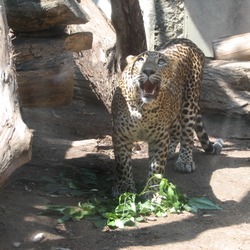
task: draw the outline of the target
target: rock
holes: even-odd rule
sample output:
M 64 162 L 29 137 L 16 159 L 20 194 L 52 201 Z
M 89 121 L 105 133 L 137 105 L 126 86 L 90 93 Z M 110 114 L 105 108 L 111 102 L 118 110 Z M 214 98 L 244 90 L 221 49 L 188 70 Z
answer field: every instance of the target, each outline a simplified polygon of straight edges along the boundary
M 42 241 L 45 237 L 45 234 L 43 233 L 40 233 L 36 234 L 34 237 L 33 235 L 32 242 L 38 242 Z
M 21 243 L 19 242 L 13 242 L 13 246 L 17 248 L 21 246 Z

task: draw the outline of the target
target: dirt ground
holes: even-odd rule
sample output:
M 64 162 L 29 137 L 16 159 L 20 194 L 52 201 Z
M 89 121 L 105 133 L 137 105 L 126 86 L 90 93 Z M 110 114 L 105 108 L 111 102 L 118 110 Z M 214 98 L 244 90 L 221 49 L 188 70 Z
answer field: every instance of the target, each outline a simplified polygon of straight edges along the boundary
M 80 201 L 84 200 L 84 197 L 52 196 L 45 192 L 41 186 L 33 180 L 43 175 L 54 177 L 64 169 L 86 167 L 107 169 L 114 169 L 114 164 L 111 140 L 111 118 L 102 106 L 87 104 L 82 101 L 76 100 L 69 106 L 55 109 L 24 109 L 24 118 L 29 127 L 34 130 L 33 160 L 16 171 L 0 194 L 0 250 L 18 249 L 29 250 L 34 249 L 59 250 L 110 250 L 165 249 L 178 250 L 182 249 L 237 250 L 245 250 L 250 249 L 250 137 L 249 124 L 243 119 L 232 119 L 221 116 L 210 115 L 204 116 L 206 126 L 212 139 L 219 137 L 223 139 L 225 144 L 222 154 L 218 156 L 208 155 L 203 153 L 198 143 L 194 153 L 197 168 L 196 172 L 189 174 L 178 174 L 173 169 L 175 159 L 169 161 L 166 170 L 166 177 L 179 187 L 181 191 L 191 197 L 196 196 L 205 196 L 222 207 L 223 211 L 201 211 L 195 214 L 189 213 L 171 214 L 165 218 L 152 219 L 146 223 L 140 223 L 135 227 L 129 227 L 122 230 L 102 230 L 97 228 L 88 220 L 83 220 L 78 222 L 70 221 L 63 224 L 57 224 L 57 217 L 42 216 L 38 214 L 48 205 L 75 205 Z M 145 165 L 147 164 L 146 145 L 142 144 L 140 153 L 134 154 L 135 177 L 137 182 L 141 182 L 146 173 Z M 42 237 L 36 241 L 33 237 L 42 232 Z

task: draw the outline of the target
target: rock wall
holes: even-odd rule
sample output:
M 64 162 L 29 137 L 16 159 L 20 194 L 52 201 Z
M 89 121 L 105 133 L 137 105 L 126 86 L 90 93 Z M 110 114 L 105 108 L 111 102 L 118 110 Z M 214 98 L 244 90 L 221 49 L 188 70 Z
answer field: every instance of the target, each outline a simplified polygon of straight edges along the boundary
M 152 50 L 157 49 L 170 39 L 175 38 L 183 37 L 184 31 L 184 0 L 151 0 L 147 1 L 143 0 L 140 0 L 140 5 L 143 12 L 143 15 L 147 37 L 148 49 Z

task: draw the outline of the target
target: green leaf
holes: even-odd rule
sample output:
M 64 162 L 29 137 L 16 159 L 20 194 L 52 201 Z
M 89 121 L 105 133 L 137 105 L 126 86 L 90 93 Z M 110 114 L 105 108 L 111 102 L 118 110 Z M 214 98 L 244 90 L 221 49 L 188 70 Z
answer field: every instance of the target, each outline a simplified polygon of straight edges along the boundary
M 76 211 L 76 212 L 72 214 L 72 219 L 75 220 L 79 220 L 83 219 L 87 214 L 88 216 L 88 212 L 87 212 L 83 210 L 78 210 L 80 211 Z
M 176 195 L 172 187 L 170 186 L 169 185 L 167 192 L 168 199 L 173 201 L 174 200 L 178 199 L 178 197 L 176 197 Z
M 156 214 L 157 217 L 166 217 L 167 215 L 167 213 L 162 211 L 158 211 Z
M 48 184 L 44 187 L 45 191 L 50 193 L 53 194 L 59 191 L 57 190 L 60 190 L 61 186 L 57 183 L 50 183 Z
M 65 214 L 65 215 L 57 220 L 58 222 L 58 223 L 62 224 L 71 219 L 73 217 L 69 214 Z
M 162 174 L 154 174 L 154 177 L 158 179 L 163 179 L 163 178 Z
M 138 217 L 137 217 L 134 219 L 138 222 L 145 222 L 145 221 L 144 217 L 140 216 Z
M 107 225 L 107 220 L 105 219 L 101 219 L 101 218 L 98 220 L 92 221 L 95 226 L 95 227 L 100 228 L 102 228 Z
M 104 218 L 105 218 L 111 221 L 112 220 L 118 217 L 116 215 L 114 212 L 107 212 L 103 214 L 102 214 Z
M 192 207 L 188 204 L 184 204 L 183 206 L 183 210 L 187 211 L 188 212 L 192 212 Z
M 75 190 L 70 190 L 69 193 L 71 196 L 79 197 L 84 195 L 85 194 L 89 194 L 89 192 L 81 191 L 82 190 L 73 189 Z
M 150 200 L 148 200 L 143 203 L 139 202 L 141 203 L 138 203 L 138 207 L 137 205 L 139 213 L 143 215 L 148 215 L 152 213 L 155 209 Z
M 135 224 L 135 218 L 133 217 L 129 217 L 122 220 L 122 221 L 125 226 L 134 226 Z
M 109 226 L 111 228 L 115 228 L 116 226 L 115 220 L 108 220 L 107 222 L 107 226 Z
M 43 181 L 51 183 L 56 183 L 56 180 L 54 178 L 47 176 L 41 176 L 40 180 Z
M 56 206 L 49 206 L 45 208 L 47 209 L 43 211 L 39 214 L 44 215 L 59 215 L 64 214 L 64 212 L 67 207 L 68 206 L 58 206 L 54 205 Z
M 132 202 L 130 205 L 131 209 L 135 214 L 136 212 L 136 207 L 135 202 Z
M 68 207 L 64 209 L 63 213 L 65 214 L 72 215 L 77 212 L 77 209 L 74 207 Z
M 193 198 L 189 199 L 188 204 L 192 209 L 193 212 L 197 212 L 199 208 L 200 209 L 215 210 L 221 210 L 223 209 L 219 206 L 215 204 L 211 201 L 208 199 L 204 197 L 200 197 L 202 198 Z
M 79 189 L 79 187 L 75 181 L 71 181 L 68 183 L 68 187 L 71 189 Z
M 162 179 L 159 185 L 159 191 L 162 196 L 164 194 L 166 189 L 167 189 L 168 185 L 168 182 L 167 184 L 166 179 Z
M 115 226 L 118 228 L 124 228 L 124 223 L 121 219 L 117 219 L 113 222 L 115 222 Z

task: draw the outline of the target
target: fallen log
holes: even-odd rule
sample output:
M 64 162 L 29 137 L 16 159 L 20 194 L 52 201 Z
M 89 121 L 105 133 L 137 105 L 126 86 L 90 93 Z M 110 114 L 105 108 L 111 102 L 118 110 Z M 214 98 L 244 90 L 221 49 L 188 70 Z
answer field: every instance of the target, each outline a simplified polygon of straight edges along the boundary
M 17 55 L 16 64 L 18 75 L 18 83 L 20 96 L 24 107 L 55 107 L 68 105 L 72 101 L 74 80 L 74 64 L 72 52 L 78 52 L 92 47 L 92 33 L 88 32 L 82 33 L 84 32 L 61 36 L 45 38 L 43 37 L 38 38 L 34 37 L 18 37 L 13 41 Z
M 250 88 L 250 62 L 232 62 L 226 61 L 208 60 L 205 66 L 201 92 L 201 105 L 202 109 L 211 112 L 217 113 L 229 116 L 238 116 L 245 117 L 250 120 L 250 100 L 249 96 Z
M 16 66 L 18 73 L 18 82 L 20 97 L 22 101 L 22 106 L 27 107 L 51 107 L 68 105 L 72 99 L 74 79 L 73 74 L 73 65 L 74 65 L 72 53 L 63 49 L 63 40 L 59 39 L 54 39 L 43 38 L 38 39 L 34 38 L 19 38 L 14 40 L 15 50 L 18 55 L 16 61 Z
M 72 52 L 76 52 L 76 53 L 80 52 L 84 50 L 88 50 L 92 48 L 93 36 L 94 35 L 90 32 L 78 32 L 80 33 L 71 34 L 66 36 L 64 40 L 64 43 L 63 48 Z
M 242 34 L 233 36 L 224 37 L 217 40 L 212 41 L 212 44 L 214 52 L 214 58 L 217 60 L 233 60 L 246 61 L 250 60 L 250 33 L 244 33 L 246 34 Z
M 44 30 L 53 28 L 60 25 L 65 26 L 69 24 L 83 24 L 88 22 L 89 18 L 81 6 L 74 0 L 70 1 L 66 0 L 38 0 L 5 0 L 8 22 L 10 27 L 16 32 L 28 32 Z
M 27 162 L 31 159 L 31 152 L 32 134 L 22 119 L 20 112 L 20 105 L 18 97 L 16 77 L 15 66 L 13 60 L 13 50 L 10 37 L 9 30 L 6 18 L 3 0 L 0 0 L 0 153 L 0 187 L 6 182 L 9 175 L 19 167 Z

